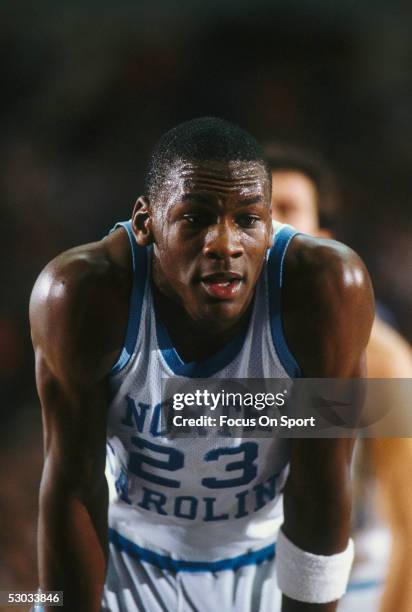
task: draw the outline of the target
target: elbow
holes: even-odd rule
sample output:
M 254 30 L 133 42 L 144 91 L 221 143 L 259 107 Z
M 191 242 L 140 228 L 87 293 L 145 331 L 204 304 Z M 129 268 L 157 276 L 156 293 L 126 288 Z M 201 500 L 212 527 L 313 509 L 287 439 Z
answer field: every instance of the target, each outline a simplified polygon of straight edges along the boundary
M 39 494 L 39 506 L 40 512 L 50 506 L 56 507 L 62 504 L 68 505 L 69 500 L 78 500 L 86 506 L 92 505 L 97 502 L 104 500 L 107 496 L 107 483 L 103 469 L 92 473 L 87 470 L 73 469 L 73 466 L 61 465 L 50 454 L 46 454 L 40 485 Z

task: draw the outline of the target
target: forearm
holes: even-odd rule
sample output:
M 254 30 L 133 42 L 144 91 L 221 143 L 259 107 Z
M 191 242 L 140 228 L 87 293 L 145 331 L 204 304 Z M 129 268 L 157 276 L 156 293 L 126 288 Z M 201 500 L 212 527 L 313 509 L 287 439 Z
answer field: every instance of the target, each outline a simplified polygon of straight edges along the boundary
M 330 552 L 336 548 L 330 544 L 334 536 L 330 535 L 329 546 L 325 546 L 325 532 L 321 539 L 321 546 L 308 544 L 303 548 L 298 544 L 299 539 L 292 535 L 286 536 L 296 552 L 292 557 L 286 556 L 284 547 L 279 545 L 278 549 L 284 563 L 287 558 L 286 575 L 282 582 L 278 573 L 280 585 L 283 591 L 282 604 L 282 612 L 335 612 L 339 597 L 345 589 L 345 576 L 348 572 L 349 567 L 347 557 L 351 555 L 350 549 L 346 546 L 339 552 Z M 346 559 L 341 565 L 342 571 L 336 569 L 335 560 L 342 557 Z M 325 584 L 332 587 L 332 591 L 325 590 Z M 326 603 L 307 603 L 311 601 L 322 601 Z M 279 573 L 285 575 L 285 569 Z M 331 571 L 331 563 L 335 569 Z
M 64 610 L 77 610 L 81 612 L 92 612 L 100 610 L 101 594 L 105 578 L 107 559 L 107 488 L 105 482 L 91 495 L 83 496 L 61 483 L 53 488 L 48 481 L 42 483 L 40 495 L 38 538 L 38 554 L 40 587 L 45 590 L 62 590 L 64 594 Z
M 291 528 L 291 523 L 287 522 L 282 529 L 289 540 L 303 551 L 317 555 L 328 556 L 340 553 L 346 549 L 347 543 L 347 539 L 344 535 L 336 533 L 336 524 L 340 515 L 341 510 L 332 505 L 327 508 L 317 508 L 316 506 L 309 510 L 310 504 L 300 503 L 300 509 L 305 508 L 305 516 L 301 516 L 301 520 Z M 282 599 L 282 612 L 336 612 L 338 600 L 320 604 L 302 602 L 290 598 L 283 594 Z M 289 498 L 289 512 L 291 512 L 290 507 L 293 504 Z M 336 516 L 336 523 L 333 525 L 333 516 Z
M 282 529 L 289 539 L 302 549 L 317 555 L 332 555 L 345 550 L 349 539 L 350 529 L 351 498 L 349 493 L 344 491 L 336 492 L 336 497 L 322 500 L 316 495 L 316 491 L 308 491 L 308 495 L 296 496 L 287 491 L 284 499 L 285 519 Z
M 283 595 L 282 612 L 334 612 L 337 607 L 337 600 L 345 588 L 345 580 L 350 568 L 352 551 L 348 546 L 350 523 L 351 499 L 349 483 L 349 470 L 346 460 L 337 462 L 334 470 L 336 481 L 328 469 L 321 470 L 315 459 L 316 454 L 312 442 L 308 441 L 305 445 L 311 456 L 312 463 L 311 472 L 316 476 L 309 479 L 309 473 L 302 479 L 290 478 L 285 489 L 284 503 L 285 519 L 282 531 L 290 543 L 286 546 L 279 541 L 278 551 L 279 557 L 279 579 L 283 576 L 284 592 L 289 596 Z M 319 452 L 318 459 L 332 447 L 332 443 L 328 441 Z M 328 603 L 304 603 L 306 596 L 308 601 L 323 601 Z M 287 577 L 295 573 L 290 583 Z M 325 589 L 325 581 L 331 588 Z M 332 456 L 329 464 L 333 464 Z M 317 441 L 318 446 L 323 446 Z M 293 568 L 299 568 L 294 572 Z
M 381 612 L 388 612 L 394 610 L 398 612 L 406 612 L 412 610 L 412 493 L 410 487 L 405 486 L 405 477 L 410 471 L 412 467 L 412 440 L 407 438 L 387 438 L 385 439 L 371 439 L 367 441 L 367 450 L 371 453 L 376 471 L 382 505 L 391 530 L 391 551 L 389 561 L 387 565 L 388 571 L 381 603 Z

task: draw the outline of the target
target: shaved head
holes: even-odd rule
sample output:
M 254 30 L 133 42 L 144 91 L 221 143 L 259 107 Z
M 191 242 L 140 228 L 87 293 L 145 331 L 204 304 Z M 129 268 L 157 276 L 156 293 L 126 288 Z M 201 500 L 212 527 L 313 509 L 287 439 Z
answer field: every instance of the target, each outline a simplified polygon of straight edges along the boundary
M 202 162 L 213 161 L 230 163 L 236 173 L 236 167 L 243 168 L 248 165 L 240 162 L 252 162 L 251 166 L 261 165 L 270 185 L 271 179 L 271 174 L 266 162 L 263 150 L 254 138 L 246 131 L 234 124 L 222 119 L 211 117 L 202 117 L 180 124 L 163 135 L 157 144 L 152 155 L 146 175 L 145 182 L 146 194 L 152 202 L 156 202 L 161 191 L 166 188 L 170 179 L 170 175 L 180 171 L 186 162 Z

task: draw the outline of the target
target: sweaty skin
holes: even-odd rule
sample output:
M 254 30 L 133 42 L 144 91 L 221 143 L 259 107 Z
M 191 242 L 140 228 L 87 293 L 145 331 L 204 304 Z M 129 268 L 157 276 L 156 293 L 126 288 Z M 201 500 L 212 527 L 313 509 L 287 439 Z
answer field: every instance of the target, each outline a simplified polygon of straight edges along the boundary
M 133 227 L 138 243 L 143 246 L 154 243 L 153 272 L 156 306 L 179 352 L 186 361 L 203 360 L 214 353 L 237 333 L 248 317 L 254 289 L 262 268 L 266 251 L 272 240 L 272 230 L 268 204 L 270 187 L 261 164 L 233 162 L 228 163 L 210 162 L 200 167 L 187 162 L 172 169 L 174 187 L 164 190 L 161 203 L 151 207 L 146 198 L 139 198 L 133 211 Z
M 104 471 L 108 393 L 107 376 L 122 347 L 127 321 L 131 276 L 129 242 L 123 228 L 98 242 L 73 249 L 54 259 L 41 274 L 32 293 L 30 314 L 36 359 L 36 378 L 43 411 L 45 460 L 40 493 L 38 552 L 41 588 L 65 591 L 65 611 L 98 612 L 107 562 L 107 490 Z M 248 320 L 255 286 L 272 240 L 269 183 L 262 165 L 250 162 L 182 162 L 171 169 L 164 188 L 154 201 L 139 197 L 131 220 L 138 245 L 153 245 L 153 288 L 156 308 L 184 360 L 204 360 L 228 342 Z M 372 291 L 367 273 L 358 256 L 341 244 L 299 236 L 293 240 L 286 255 L 286 283 L 282 297 L 285 336 L 306 377 L 356 377 L 362 374 L 364 351 L 369 336 L 373 309 Z M 299 547 L 318 554 L 332 554 L 344 550 L 348 542 L 350 510 L 349 469 L 351 440 L 292 440 L 290 474 L 285 493 L 285 533 Z M 337 602 L 319 605 L 300 603 L 283 597 L 282 612 L 334 612 Z
M 385 589 L 380 608 L 381 612 L 409 612 L 412 608 L 412 550 L 408 543 L 412 541 L 412 495 L 411 488 L 405 485 L 411 471 L 412 463 L 412 440 L 407 438 L 364 439 L 365 447 L 373 462 L 385 512 L 391 528 L 392 544 Z M 317 236 L 331 237 L 331 231 L 319 225 L 319 214 L 316 187 L 312 179 L 300 171 L 289 169 L 272 171 L 272 215 L 274 220 L 290 224 L 300 231 Z M 391 378 L 412 378 L 412 351 L 409 345 L 399 334 L 379 318 L 375 318 L 366 352 L 368 377 L 380 379 Z M 397 398 L 388 398 L 389 402 Z

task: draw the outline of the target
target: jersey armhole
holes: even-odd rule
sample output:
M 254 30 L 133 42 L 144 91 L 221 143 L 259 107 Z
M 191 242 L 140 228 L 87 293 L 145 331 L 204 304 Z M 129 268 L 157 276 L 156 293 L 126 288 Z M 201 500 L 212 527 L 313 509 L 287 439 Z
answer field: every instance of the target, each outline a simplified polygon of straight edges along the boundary
M 286 225 L 276 232 L 274 243 L 269 253 L 267 269 L 267 276 L 269 303 L 269 318 L 271 335 L 274 347 L 280 361 L 287 373 L 292 378 L 297 378 L 302 377 L 302 371 L 294 356 L 288 347 L 284 333 L 282 317 L 282 292 L 284 268 L 284 263 L 287 249 L 291 241 L 299 232 L 290 226 Z
M 142 309 L 146 283 L 148 256 L 146 247 L 142 247 L 138 246 L 132 231 L 131 221 L 118 222 L 109 233 L 122 226 L 126 230 L 128 237 L 131 251 L 132 263 L 132 288 L 130 294 L 128 320 L 125 338 L 121 352 L 117 360 L 110 370 L 109 375 L 112 376 L 118 374 L 126 366 L 135 350 L 140 326 Z

